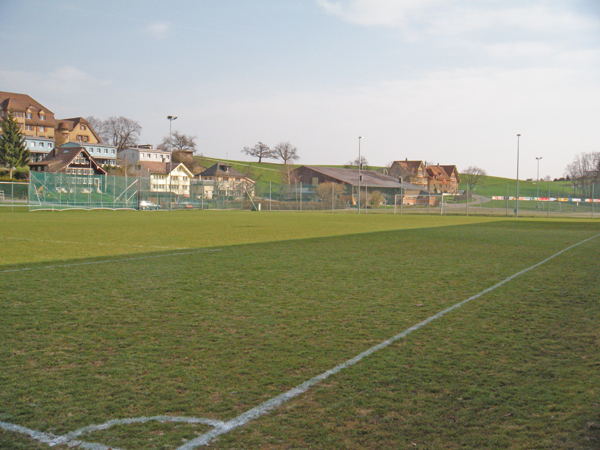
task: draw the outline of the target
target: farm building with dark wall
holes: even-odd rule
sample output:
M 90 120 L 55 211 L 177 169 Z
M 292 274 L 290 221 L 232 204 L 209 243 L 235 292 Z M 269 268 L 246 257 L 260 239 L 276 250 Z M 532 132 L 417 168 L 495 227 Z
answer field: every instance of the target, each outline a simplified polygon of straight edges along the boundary
M 298 183 L 302 183 L 303 193 L 308 194 L 313 193 L 315 188 L 322 183 L 338 183 L 344 185 L 346 189 L 344 200 L 354 204 L 356 203 L 359 181 L 358 169 L 350 169 L 312 166 L 302 166 L 294 170 L 294 177 Z M 420 187 L 407 183 L 402 183 L 396 178 L 376 171 L 368 170 L 360 170 L 361 178 L 360 185 L 362 189 L 377 190 L 385 194 L 388 198 L 393 199 L 394 195 L 404 193 L 406 197 L 405 204 L 409 197 L 416 202 L 416 197 L 422 193 Z

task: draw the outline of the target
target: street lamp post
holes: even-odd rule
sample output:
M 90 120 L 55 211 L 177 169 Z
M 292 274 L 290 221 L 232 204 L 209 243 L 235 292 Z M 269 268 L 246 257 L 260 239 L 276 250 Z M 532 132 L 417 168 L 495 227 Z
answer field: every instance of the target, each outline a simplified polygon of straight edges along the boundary
M 172 122 L 178 118 L 175 116 L 170 115 L 166 117 L 168 119 L 170 123 L 169 140 L 169 151 L 172 153 Z M 170 173 L 167 168 L 166 170 L 165 187 L 166 191 L 168 189 L 170 195 L 169 196 L 169 211 L 171 208 L 171 191 L 170 187 L 171 186 L 167 187 L 167 182 L 166 178 L 169 178 L 169 185 L 170 183 Z M 169 164 L 171 161 L 172 155 L 169 158 Z
M 540 180 L 539 175 L 539 163 L 542 158 L 543 160 L 543 157 L 538 157 L 534 158 L 537 160 L 537 198 L 537 209 L 539 209 L 539 184 Z
M 516 190 L 516 201 L 515 216 L 518 217 L 518 211 L 519 191 L 519 143 L 521 134 L 517 134 L 517 169 Z
M 168 119 L 170 123 L 169 142 L 169 149 L 172 153 L 172 121 L 176 120 L 178 118 L 175 116 L 170 115 L 166 117 Z
M 361 178 L 361 140 L 362 136 L 358 136 L 359 142 L 359 149 L 358 170 L 358 214 L 360 214 L 360 190 L 361 184 L 360 186 Z

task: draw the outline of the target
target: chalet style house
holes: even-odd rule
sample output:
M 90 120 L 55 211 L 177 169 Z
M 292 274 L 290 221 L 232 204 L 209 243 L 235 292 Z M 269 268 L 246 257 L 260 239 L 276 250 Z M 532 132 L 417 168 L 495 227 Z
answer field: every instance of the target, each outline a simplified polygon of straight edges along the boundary
M 460 177 L 457 169 L 455 165 L 427 165 L 422 161 L 410 161 L 407 159 L 403 161 L 394 161 L 389 171 L 390 175 L 417 186 L 431 193 L 446 193 L 455 194 L 459 191 L 458 186 L 460 182 Z
M 73 175 L 82 175 L 86 176 L 97 175 L 105 175 L 108 173 L 88 154 L 84 147 L 66 147 L 56 148 L 45 156 L 43 160 L 35 163 L 30 163 L 30 171 L 35 172 L 62 173 Z
M 237 197 L 243 197 L 247 194 L 254 197 L 254 188 L 255 182 L 241 173 L 232 168 L 232 166 L 224 163 L 217 163 L 200 173 L 200 180 L 205 181 L 212 181 L 213 189 L 205 194 L 208 199 L 214 196 Z
M 394 161 L 388 173 L 389 175 L 416 186 L 423 190 L 428 190 L 428 179 L 425 165 L 423 161 L 410 160 L 407 159 L 403 161 Z
M 458 186 L 460 182 L 458 171 L 455 165 L 441 165 L 431 165 L 427 166 L 427 174 L 429 182 L 429 192 L 457 194 L 459 191 Z

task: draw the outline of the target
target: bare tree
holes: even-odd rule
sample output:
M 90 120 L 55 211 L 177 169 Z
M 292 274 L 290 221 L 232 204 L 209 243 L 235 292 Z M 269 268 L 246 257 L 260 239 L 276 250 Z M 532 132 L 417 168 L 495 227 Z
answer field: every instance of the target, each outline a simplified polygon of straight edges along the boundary
M 369 192 L 369 194 L 368 203 L 371 208 L 377 208 L 383 204 L 385 204 L 385 197 L 380 191 L 374 190 L 376 191 Z
M 469 166 L 460 174 L 462 179 L 465 181 L 471 190 L 481 181 L 485 178 L 487 174 L 485 170 L 479 167 L 475 166 Z
M 358 168 L 360 162 L 360 169 L 368 169 L 368 162 L 365 156 L 361 155 L 359 160 L 358 156 L 355 160 L 349 161 L 346 165 L 346 167 L 350 168 L 354 167 Z
M 85 119 L 99 138 L 102 143 L 109 141 L 109 136 L 104 121 L 100 119 L 93 116 L 89 116 L 85 118 Z
M 177 131 L 174 131 L 169 138 L 169 136 L 164 137 L 162 142 L 156 147 L 163 150 L 174 151 L 172 152 L 178 151 L 180 152 L 185 151 L 189 151 L 196 152 L 196 142 L 197 136 L 186 135 Z
M 290 186 L 298 181 L 295 174 L 293 170 L 294 170 L 292 166 L 288 164 L 285 164 L 280 167 L 279 172 L 280 170 L 280 176 L 282 183 L 282 185 L 285 185 Z
M 136 144 L 139 140 L 140 135 L 142 128 L 138 122 L 121 116 L 122 117 L 111 117 L 104 121 L 104 125 L 106 128 L 106 135 L 110 144 L 116 146 L 118 151 L 128 146 Z
M 340 197 L 340 196 L 344 194 L 345 190 L 344 186 L 340 183 L 327 182 L 325 183 L 320 183 L 315 189 L 315 193 L 319 198 L 325 205 L 325 207 L 329 207 L 333 202 L 337 203 Z
M 258 158 L 258 163 L 262 163 L 261 162 L 263 158 L 268 159 L 268 158 L 272 159 L 276 159 L 277 155 L 275 154 L 275 150 L 270 149 L 267 145 L 259 141 L 253 148 L 245 147 L 242 151 L 242 153 Z
M 297 148 L 293 146 L 290 142 L 281 142 L 275 146 L 274 150 L 276 157 L 282 160 L 284 165 L 286 165 L 291 162 L 292 163 L 300 158 L 297 152 Z
M 596 182 L 600 181 L 600 152 L 586 153 L 584 152 L 576 156 L 572 163 L 565 168 L 565 175 L 573 184 L 574 188 L 580 191 L 582 195 L 591 195 L 591 186 Z

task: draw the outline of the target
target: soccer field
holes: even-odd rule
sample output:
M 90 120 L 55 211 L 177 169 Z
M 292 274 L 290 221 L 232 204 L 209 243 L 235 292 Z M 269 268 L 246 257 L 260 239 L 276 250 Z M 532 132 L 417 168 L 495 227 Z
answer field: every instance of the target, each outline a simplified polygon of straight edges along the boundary
M 424 216 L 182 211 L 178 212 L 103 212 L 0 214 L 0 305 L 0 448 L 121 450 L 218 448 L 325 449 L 468 449 L 600 449 L 600 223 L 589 220 L 550 220 Z

